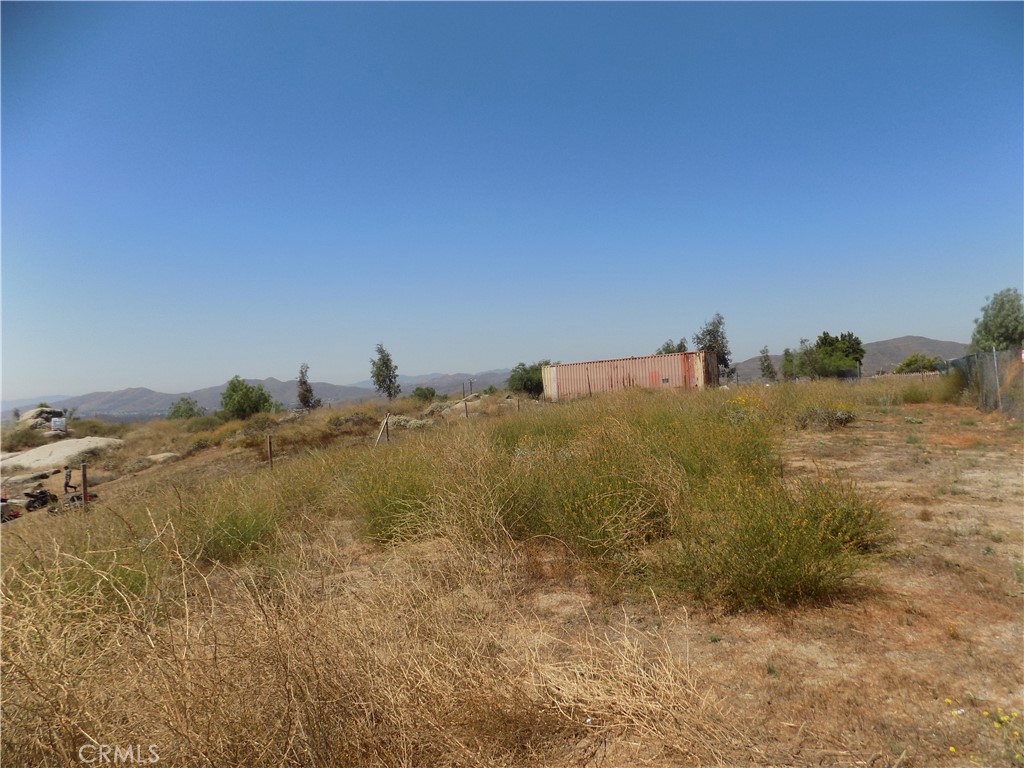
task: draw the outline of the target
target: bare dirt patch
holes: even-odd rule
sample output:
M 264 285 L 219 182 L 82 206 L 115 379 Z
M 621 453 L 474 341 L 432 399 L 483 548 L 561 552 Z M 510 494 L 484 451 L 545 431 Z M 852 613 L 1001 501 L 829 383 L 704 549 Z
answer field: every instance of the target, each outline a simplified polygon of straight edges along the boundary
M 830 606 L 790 610 L 776 615 L 758 613 L 724 615 L 691 607 L 686 622 L 666 629 L 676 650 L 685 649 L 697 669 L 726 696 L 737 717 L 761 725 L 756 738 L 768 763 L 782 765 L 875 765 L 926 766 L 961 761 L 988 766 L 1021 764 L 1024 701 L 1022 597 L 1024 534 L 1024 484 L 1020 426 L 963 407 L 924 405 L 878 411 L 835 433 L 792 432 L 785 441 L 784 470 L 789 477 L 811 472 L 841 473 L 886 499 L 896 518 L 897 549 L 859 590 Z

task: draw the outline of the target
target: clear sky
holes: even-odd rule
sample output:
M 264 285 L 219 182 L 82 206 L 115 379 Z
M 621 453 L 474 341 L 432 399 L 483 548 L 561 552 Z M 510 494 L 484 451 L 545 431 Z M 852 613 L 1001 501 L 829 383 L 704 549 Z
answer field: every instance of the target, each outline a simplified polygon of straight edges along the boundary
M 1024 282 L 1024 22 L 1021 3 L 95 3 L 2 3 L 2 398 L 146 387 L 173 394 L 222 383 L 231 377 L 292 379 L 307 361 L 311 380 L 344 384 L 368 378 L 376 343 L 383 342 L 403 374 L 475 372 L 548 358 L 569 361 L 649 354 L 668 338 L 688 337 L 719 311 L 736 361 L 797 344 L 801 338 L 853 330 L 865 343 L 909 334 L 966 342 L 987 296 Z

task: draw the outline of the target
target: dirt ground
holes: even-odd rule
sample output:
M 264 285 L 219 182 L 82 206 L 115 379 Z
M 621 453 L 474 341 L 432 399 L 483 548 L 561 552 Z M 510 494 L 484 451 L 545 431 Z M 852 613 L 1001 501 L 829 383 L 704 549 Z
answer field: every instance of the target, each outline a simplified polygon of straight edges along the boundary
M 696 682 L 718 700 L 731 728 L 742 735 L 719 762 L 730 765 L 911 767 L 953 765 L 1003 766 L 1024 765 L 1024 483 L 1024 432 L 1020 424 L 964 406 L 921 404 L 862 411 L 858 420 L 835 432 L 791 431 L 783 447 L 784 474 L 839 473 L 883 498 L 896 519 L 895 548 L 860 585 L 834 604 L 769 612 L 730 613 L 695 605 L 684 598 L 624 601 L 593 591 L 572 567 L 555 568 L 522 596 L 522 609 L 539 636 L 563 639 L 570 648 L 574 637 L 597 625 L 615 633 L 627 625 L 647 633 L 688 663 Z M 611 767 L 697 765 L 676 744 L 649 741 L 608 744 L 590 764 Z M 373 546 L 351 540 L 353 562 L 378 557 Z M 96 488 L 101 494 L 116 493 L 120 481 Z M 165 469 L 171 473 L 189 471 L 189 460 Z M 47 484 L 59 493 L 62 477 L 55 475 Z
M 741 723 L 762 723 L 750 736 L 753 745 L 728 757 L 728 763 L 797 766 L 841 766 L 1024 765 L 1024 611 L 1024 468 L 1020 425 L 964 407 L 930 404 L 878 410 L 836 432 L 792 432 L 784 447 L 786 475 L 839 472 L 885 499 L 898 520 L 895 552 L 853 593 L 832 605 L 783 611 L 728 614 L 681 604 L 624 608 L 625 619 L 637 626 L 655 625 Z

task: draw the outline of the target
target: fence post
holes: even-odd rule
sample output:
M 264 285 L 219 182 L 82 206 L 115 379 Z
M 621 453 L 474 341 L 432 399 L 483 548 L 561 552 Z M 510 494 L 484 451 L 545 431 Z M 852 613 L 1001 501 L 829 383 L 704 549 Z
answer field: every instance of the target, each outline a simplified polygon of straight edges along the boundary
M 87 469 L 87 464 L 82 462 L 80 471 L 81 475 L 81 481 L 82 499 L 83 511 L 88 511 L 88 492 Z
M 996 351 L 995 347 L 993 345 L 992 351 L 995 376 L 995 389 L 996 393 L 997 409 L 1001 411 L 1001 404 L 1000 381 Z
M 384 435 L 388 427 L 388 422 L 390 415 L 389 411 L 385 417 L 382 424 L 374 445 L 375 447 L 378 445 L 382 435 Z M 389 441 L 389 433 L 388 435 L 388 443 Z
M 267 446 L 268 452 L 269 466 L 272 471 L 273 468 L 273 458 L 272 437 L 269 433 L 267 436 Z

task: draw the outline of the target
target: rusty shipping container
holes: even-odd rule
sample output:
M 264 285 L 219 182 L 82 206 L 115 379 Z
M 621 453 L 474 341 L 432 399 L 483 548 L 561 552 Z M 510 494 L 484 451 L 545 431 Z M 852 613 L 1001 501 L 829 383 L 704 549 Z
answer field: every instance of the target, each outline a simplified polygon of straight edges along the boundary
M 651 389 L 702 389 L 718 385 L 718 365 L 714 354 L 698 351 L 607 360 L 549 365 L 542 368 L 544 398 L 551 401 L 562 401 L 603 392 L 620 391 L 636 387 Z

